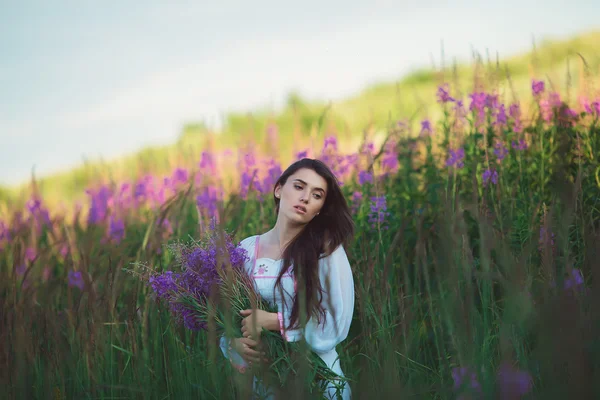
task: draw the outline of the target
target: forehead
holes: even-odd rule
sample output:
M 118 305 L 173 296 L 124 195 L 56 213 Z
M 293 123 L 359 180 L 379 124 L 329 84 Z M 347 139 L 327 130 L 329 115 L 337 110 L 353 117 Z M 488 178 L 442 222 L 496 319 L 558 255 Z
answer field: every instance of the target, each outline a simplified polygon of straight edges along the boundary
M 327 191 L 327 184 L 326 180 L 314 171 L 312 169 L 302 168 L 297 171 L 289 177 L 289 181 L 292 182 L 297 179 L 304 181 L 309 186 L 312 188 L 320 188 Z

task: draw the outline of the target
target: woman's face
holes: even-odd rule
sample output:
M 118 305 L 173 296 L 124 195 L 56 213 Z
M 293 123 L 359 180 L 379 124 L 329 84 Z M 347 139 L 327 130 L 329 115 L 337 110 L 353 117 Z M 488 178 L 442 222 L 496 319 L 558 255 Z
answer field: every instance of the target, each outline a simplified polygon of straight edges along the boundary
M 311 169 L 303 168 L 297 171 L 289 177 L 283 187 L 279 186 L 275 188 L 274 195 L 280 199 L 280 207 L 279 214 L 285 216 L 291 221 L 303 224 L 310 222 L 321 210 L 324 204 L 327 193 L 327 183 L 325 179 Z

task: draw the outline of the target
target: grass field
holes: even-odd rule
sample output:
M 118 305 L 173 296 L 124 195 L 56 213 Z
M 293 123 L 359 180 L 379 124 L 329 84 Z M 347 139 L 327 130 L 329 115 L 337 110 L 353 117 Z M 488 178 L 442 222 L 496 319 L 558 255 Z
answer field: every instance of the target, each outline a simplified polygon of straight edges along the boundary
M 275 220 L 270 192 L 275 176 L 306 148 L 309 156 L 322 158 L 340 177 L 358 228 L 353 245 L 347 250 L 354 274 L 357 298 L 354 319 L 348 339 L 339 346 L 343 369 L 351 380 L 355 398 L 475 399 L 480 398 L 588 399 L 600 397 L 600 325 L 598 272 L 600 252 L 600 98 L 593 83 L 598 77 L 598 54 L 590 51 L 587 68 L 573 57 L 571 85 L 553 87 L 548 76 L 563 73 L 566 63 L 548 65 L 542 47 L 538 51 L 539 70 L 529 79 L 526 58 L 510 61 L 521 68 L 515 98 L 505 83 L 498 85 L 491 74 L 496 65 L 457 71 L 461 82 L 481 82 L 481 86 L 460 89 L 448 73 L 445 87 L 435 74 L 409 77 L 403 84 L 426 98 L 438 99 L 435 107 L 428 101 L 426 114 L 403 126 L 402 116 L 411 114 L 410 106 L 393 106 L 393 89 L 382 86 L 334 107 L 353 129 L 335 128 L 336 118 L 311 121 L 298 131 L 298 147 L 290 139 L 294 126 L 277 121 L 279 130 L 271 130 L 269 143 L 287 143 L 289 150 L 277 159 L 269 158 L 263 145 L 252 144 L 227 152 L 235 139 L 219 141 L 199 156 L 190 135 L 185 157 L 173 149 L 158 149 L 151 159 L 133 158 L 121 165 L 140 175 L 130 183 L 116 170 L 83 193 L 77 183 L 66 189 L 59 181 L 86 183 L 96 175 L 82 171 L 43 184 L 61 186 L 65 197 L 80 195 L 90 200 L 62 209 L 49 203 L 42 192 L 23 203 L 6 201 L 0 226 L 0 367 L 2 398 L 109 399 L 234 398 L 233 372 L 206 333 L 192 333 L 173 321 L 166 309 L 155 302 L 148 287 L 128 271 L 141 261 L 159 272 L 173 264 L 172 256 L 162 248 L 169 242 L 203 237 L 209 219 L 217 215 L 238 240 L 269 229 Z M 368 136 L 364 144 L 358 134 L 374 114 L 376 136 Z M 229 128 L 243 138 L 247 128 L 241 119 Z M 548 46 L 566 57 L 569 43 Z M 264 128 L 257 122 L 254 139 L 257 143 Z M 321 108 L 305 105 L 316 116 Z M 597 35 L 580 41 L 592 44 Z M 265 115 L 254 120 L 269 121 Z

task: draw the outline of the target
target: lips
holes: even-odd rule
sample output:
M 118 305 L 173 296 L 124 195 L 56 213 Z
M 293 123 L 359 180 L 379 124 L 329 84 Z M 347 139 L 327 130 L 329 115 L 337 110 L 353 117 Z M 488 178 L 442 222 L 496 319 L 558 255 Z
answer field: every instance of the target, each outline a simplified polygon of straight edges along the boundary
M 295 208 L 295 209 L 303 213 L 307 213 L 305 212 L 307 211 L 305 207 L 300 205 L 297 205 L 293 207 Z

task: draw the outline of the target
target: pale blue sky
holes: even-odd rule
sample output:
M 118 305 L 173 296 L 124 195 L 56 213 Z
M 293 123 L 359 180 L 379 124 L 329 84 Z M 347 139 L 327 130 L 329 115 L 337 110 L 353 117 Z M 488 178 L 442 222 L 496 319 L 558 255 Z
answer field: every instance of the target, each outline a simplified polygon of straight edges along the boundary
M 231 109 L 242 110 L 265 105 L 276 107 L 290 90 L 296 89 L 306 96 L 331 100 L 351 94 L 376 81 L 397 79 L 413 68 L 430 64 L 431 54 L 439 61 L 441 39 L 447 56 L 468 60 L 473 47 L 482 52 L 487 48 L 504 56 L 531 49 L 532 37 L 550 36 L 561 37 L 600 27 L 600 2 L 595 0 L 545 1 L 540 3 L 529 0 L 482 1 L 400 0 L 287 2 L 270 0 L 240 1 L 71 1 L 0 1 L 0 184 L 13 184 L 28 178 L 34 165 L 38 176 L 80 164 L 83 158 L 115 157 L 147 145 L 173 142 L 186 122 L 201 120 L 217 125 L 221 114 Z

